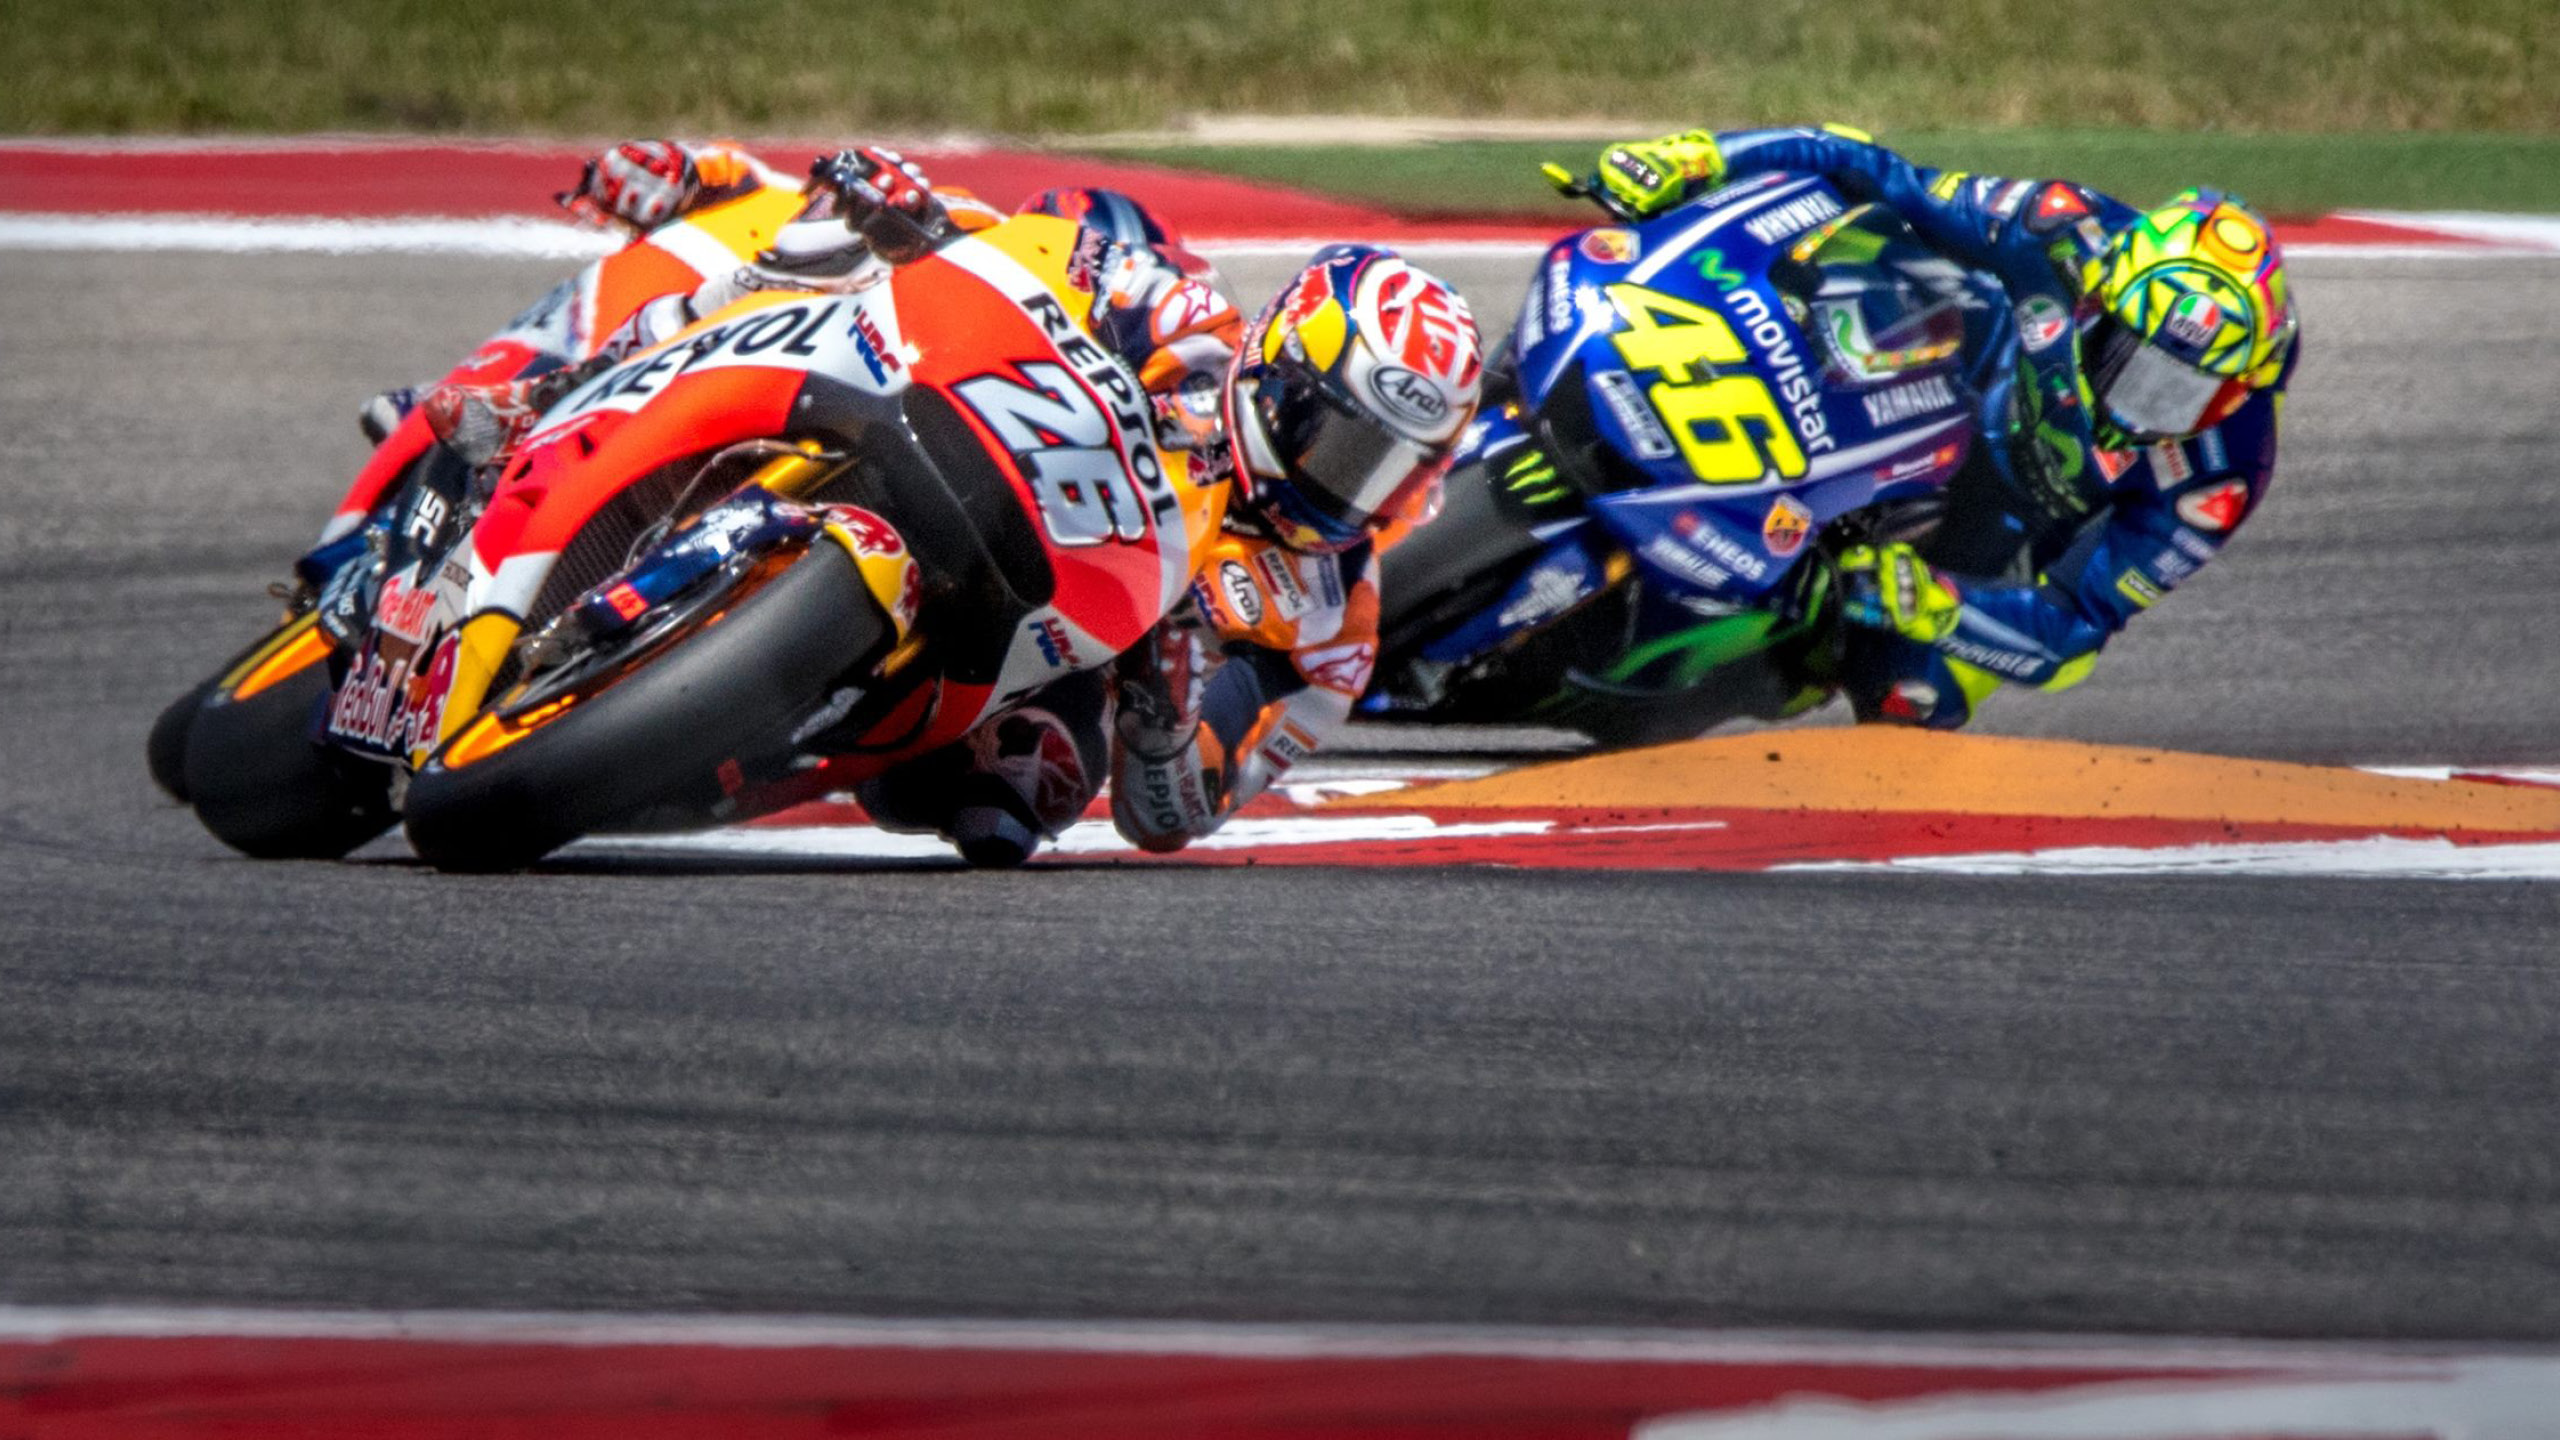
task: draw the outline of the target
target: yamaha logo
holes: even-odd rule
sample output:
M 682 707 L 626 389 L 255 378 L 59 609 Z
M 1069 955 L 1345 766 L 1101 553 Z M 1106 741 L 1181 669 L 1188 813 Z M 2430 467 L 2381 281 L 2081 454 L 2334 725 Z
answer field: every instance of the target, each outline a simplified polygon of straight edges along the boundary
M 1420 428 L 1434 427 L 1446 419 L 1449 412 L 1448 402 L 1435 385 L 1417 372 L 1399 366 L 1382 366 L 1371 372 L 1370 387 L 1379 401 L 1391 414 Z

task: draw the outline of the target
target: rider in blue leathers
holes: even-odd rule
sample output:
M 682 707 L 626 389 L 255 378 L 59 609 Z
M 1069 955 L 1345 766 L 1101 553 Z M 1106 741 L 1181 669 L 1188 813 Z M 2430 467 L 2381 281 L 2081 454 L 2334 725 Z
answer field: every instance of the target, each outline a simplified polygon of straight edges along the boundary
M 1648 216 L 1736 178 L 1773 171 L 1821 174 L 1855 200 L 1873 200 L 1901 215 L 1925 243 L 2003 287 L 2011 312 L 1989 328 L 1978 415 L 1986 442 L 1950 491 L 1947 521 L 1922 545 L 1857 546 L 1840 555 L 1844 615 L 1852 624 L 1840 678 L 1861 719 L 1955 728 L 2003 681 L 2059 690 L 2084 678 L 2107 639 L 2211 559 L 2257 505 L 2272 475 L 2282 397 L 2292 369 L 2295 321 L 2279 249 L 2258 216 L 2218 192 L 2192 190 L 2147 213 L 2069 182 L 2006 179 L 1922 168 L 1846 127 L 1679 134 L 1607 148 L 1596 178 L 1627 212 Z M 1520 447 L 1492 459 L 1515 501 L 1534 505 L 1556 493 L 1553 466 Z

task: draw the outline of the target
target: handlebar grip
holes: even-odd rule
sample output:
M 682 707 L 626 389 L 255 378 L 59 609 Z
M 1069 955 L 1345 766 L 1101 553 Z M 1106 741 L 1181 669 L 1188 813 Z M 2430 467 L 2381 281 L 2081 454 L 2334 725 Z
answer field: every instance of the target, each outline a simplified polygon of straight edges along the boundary
M 1601 183 L 1597 173 L 1578 174 L 1553 162 L 1542 162 L 1541 171 L 1555 190 L 1568 198 L 1590 200 L 1615 219 L 1630 222 L 1643 218 L 1630 210 Z

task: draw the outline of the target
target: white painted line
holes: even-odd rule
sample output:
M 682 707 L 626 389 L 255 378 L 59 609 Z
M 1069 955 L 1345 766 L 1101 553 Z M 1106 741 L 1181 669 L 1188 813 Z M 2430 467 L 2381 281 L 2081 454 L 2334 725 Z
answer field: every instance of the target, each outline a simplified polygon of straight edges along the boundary
M 560 223 L 514 218 L 457 219 L 421 218 L 377 220 L 212 218 L 192 215 L 97 216 L 0 213 L 0 249 L 43 251 L 199 252 L 253 254 L 429 254 L 500 258 L 536 258 L 583 262 L 613 251 L 618 238 Z
M 1634 1430 L 1635 1440 L 2158 1440 L 2162 1437 L 2307 1436 L 2404 1440 L 2414 1436 L 2460 1436 L 2467 1440 L 2537 1440 L 2550 1435 L 2551 1399 L 2560 1368 L 2548 1360 L 2469 1360 L 2432 1374 L 2306 1377 L 2295 1375 L 2091 1384 L 2040 1395 L 1961 1394 L 1865 1403 L 1799 1396 L 1736 1412 L 1665 1417 L 1644 1422 Z
M 2284 254 L 2288 260 L 2306 258 L 2331 259 L 2341 258 L 2418 259 L 2462 262 L 2549 259 L 2550 254 L 2535 248 L 2470 244 L 2347 244 L 2315 242 L 2285 245 Z
M 2370 879 L 2560 881 L 2560 843 L 2457 845 L 2448 840 L 2378 837 L 2351 841 L 2214 844 L 2151 849 L 2096 846 L 2030 851 L 1908 857 L 1880 862 L 1809 862 L 1778 865 L 1774 870 L 1796 872 L 1899 872 L 1985 876 L 2065 875 L 2090 876 L 2230 875 L 2264 877 L 2318 877 Z
M 2547 1347 L 1983 1333 L 1914 1338 L 1839 1331 L 1568 1329 L 1493 1326 L 1229 1324 L 1139 1321 L 1031 1322 L 1000 1320 L 898 1321 L 825 1316 L 533 1311 L 372 1311 L 121 1305 L 87 1306 L 0 1306 L 0 1341 L 46 1343 L 83 1338 L 225 1337 L 291 1339 L 404 1340 L 459 1344 L 704 1345 L 749 1349 L 832 1346 L 1292 1358 L 1472 1355 L 1605 1363 L 1855 1364 L 1914 1367 L 2000 1365 L 2023 1369 L 2161 1368 L 2244 1373 L 2284 1370 L 2298 1376 L 2427 1376 L 2473 1361 L 2560 1367 L 2560 1354 Z
M 2457 212 L 2342 211 L 2340 217 L 2507 245 L 2560 253 L 2560 216 Z
M 1884 861 L 1801 861 L 1771 866 L 1772 870 L 1827 873 L 1898 871 L 1965 875 L 2213 875 L 2534 881 L 2560 879 L 2560 843 L 2458 845 L 2448 840 L 2377 837 L 2345 841 L 2262 842 L 2161 847 L 2091 846 L 1909 857 Z M 1347 756 L 1335 766 L 1312 761 L 1306 778 L 1275 787 L 1282 796 L 1309 813 L 1252 816 L 1231 822 L 1195 848 L 1210 852 L 1351 843 L 1394 843 L 1496 836 L 1595 836 L 1727 829 L 1724 820 L 1578 826 L 1566 831 L 1549 819 L 1443 823 L 1427 815 L 1317 813 L 1313 808 L 1332 798 L 1392 792 L 1424 778 L 1468 778 L 1504 768 L 1484 762 L 1371 766 Z M 576 843 L 570 853 L 600 856 L 641 854 L 858 861 L 925 860 L 959 864 L 953 848 L 936 836 L 891 833 L 861 821 L 849 809 L 846 823 L 741 827 L 676 835 L 603 836 Z M 1137 855 L 1107 821 L 1087 820 L 1073 826 L 1045 853 L 1086 858 Z M 2447 783 L 2458 773 L 2493 776 L 2560 785 L 2560 770 L 2443 766 L 2359 766 L 2364 772 Z
M 866 825 L 750 826 L 678 835 L 601 836 L 578 842 L 563 853 L 588 855 L 644 853 L 867 860 L 938 858 L 959 861 L 951 844 L 933 835 L 895 834 Z M 1545 834 L 1554 829 L 1553 821 L 1537 820 L 1441 824 L 1423 815 L 1366 815 L 1238 818 L 1190 847 L 1195 852 L 1236 851 L 1319 844 L 1374 843 Z M 1142 852 L 1121 838 L 1109 821 L 1085 820 L 1071 826 L 1042 853 L 1061 856 L 1134 856 Z
M 413 154 L 420 151 L 462 151 L 530 154 L 545 157 L 592 154 L 629 138 L 628 131 L 545 137 L 474 137 L 435 133 L 387 133 L 367 131 L 277 136 L 92 135 L 86 136 L 0 137 L 0 153 L 115 156 L 182 154 L 306 155 L 316 157 L 342 155 Z M 859 137 L 838 142 L 816 137 L 766 137 L 750 147 L 762 153 L 769 148 L 783 154 L 800 145 L 831 153 L 845 144 L 877 145 L 909 152 L 929 152 L 940 155 L 981 153 L 990 149 L 1022 150 L 1019 144 L 1001 143 L 977 132 L 866 132 Z
M 132 136 L 110 135 L 0 138 L 0 153 L 119 156 L 163 154 L 287 154 L 317 156 L 448 150 L 553 154 L 565 149 L 599 149 L 624 137 L 603 135 L 583 144 L 577 140 L 476 138 L 424 134 L 322 133 L 286 136 Z
M 1213 259 L 1303 259 L 1325 245 L 1350 241 L 1384 245 L 1411 259 L 1424 262 L 1517 259 L 1525 261 L 1542 254 L 1558 238 L 1574 232 L 1568 227 L 1560 227 L 1553 236 L 1543 239 L 1482 239 L 1438 240 L 1351 233 L 1318 238 L 1246 237 L 1188 242 L 1191 249 Z
M 2456 776 L 2489 776 L 2531 784 L 2560 787 L 2560 768 L 2509 768 L 2438 765 L 2416 766 L 2389 766 L 2367 765 L 2355 767 L 2363 772 L 2398 778 L 2450 781 Z

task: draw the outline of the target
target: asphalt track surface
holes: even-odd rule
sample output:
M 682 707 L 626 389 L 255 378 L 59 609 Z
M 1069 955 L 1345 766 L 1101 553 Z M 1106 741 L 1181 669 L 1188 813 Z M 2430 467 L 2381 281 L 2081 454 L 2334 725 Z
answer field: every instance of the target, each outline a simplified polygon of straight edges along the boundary
M 572 863 L 515 878 L 442 878 L 399 860 L 263 865 L 232 857 L 147 784 L 140 753 L 150 715 L 262 623 L 265 585 L 316 527 L 358 456 L 351 411 L 375 387 L 436 372 L 553 277 L 548 265 L 466 260 L 6 254 L 0 278 L 0 1300 L 784 1311 L 879 1314 L 2026 1329 L 2551 1339 L 2560 1321 L 2560 886 L 2489 883 L 1077 868 L 988 876 L 933 868 Z M 2227 557 L 2125 637 L 2082 691 L 2003 704 L 1991 728 L 2325 762 L 2558 762 L 2560 531 L 2549 450 L 2560 412 L 2560 262 L 2299 261 L 2308 337 L 2279 488 Z M 1496 317 L 1517 299 L 1511 261 L 1444 266 Z

